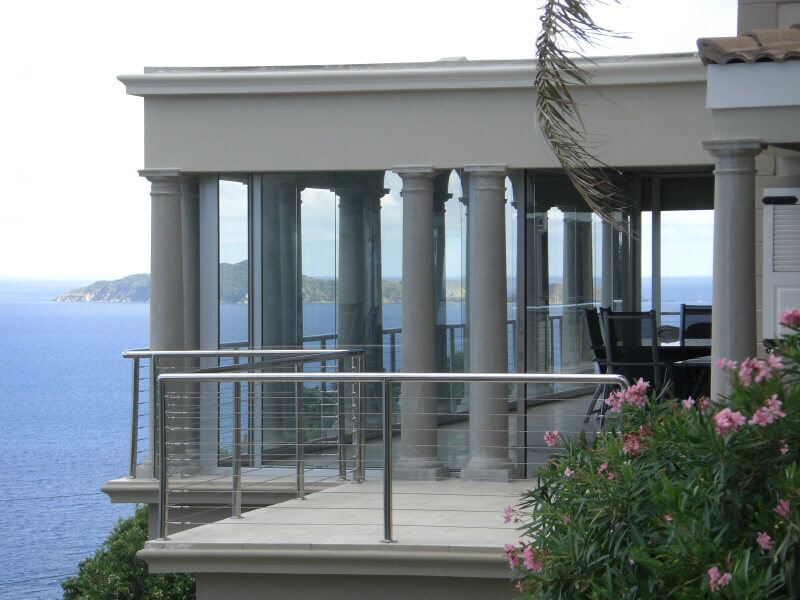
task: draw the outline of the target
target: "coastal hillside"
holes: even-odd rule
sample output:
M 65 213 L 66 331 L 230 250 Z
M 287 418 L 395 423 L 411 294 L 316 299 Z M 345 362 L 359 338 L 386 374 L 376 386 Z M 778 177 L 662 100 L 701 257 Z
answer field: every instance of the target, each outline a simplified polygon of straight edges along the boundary
M 130 275 L 118 280 L 110 281 L 98 281 L 84 287 L 76 288 L 64 294 L 59 295 L 56 299 L 57 302 L 148 302 L 150 295 L 150 277 L 148 273 Z
M 57 297 L 56 302 L 114 302 L 118 303 L 137 302 L 150 302 L 150 274 L 136 274 L 112 281 L 97 281 L 87 286 L 74 289 Z M 247 262 L 243 261 L 235 264 L 224 263 L 220 264 L 221 299 L 223 303 L 236 304 L 246 304 L 248 299 L 247 278 Z M 302 275 L 302 295 L 303 303 L 334 303 L 336 299 L 336 280 L 319 278 Z M 399 304 L 402 299 L 402 282 L 383 280 L 382 285 L 383 304 Z M 460 281 L 446 281 L 446 301 L 459 301 L 462 297 L 462 289 Z

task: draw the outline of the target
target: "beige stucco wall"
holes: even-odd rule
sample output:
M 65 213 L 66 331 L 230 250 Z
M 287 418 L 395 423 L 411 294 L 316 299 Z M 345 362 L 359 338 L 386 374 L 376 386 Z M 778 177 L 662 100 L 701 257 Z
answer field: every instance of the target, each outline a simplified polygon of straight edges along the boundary
M 261 600 L 265 598 L 287 600 L 303 600 L 311 598 L 330 600 L 352 600 L 356 598 L 388 600 L 443 600 L 447 599 L 472 600 L 509 600 L 518 596 L 509 579 L 491 579 L 455 577 L 378 576 L 362 575 L 314 575 L 314 565 L 310 564 L 307 572 L 301 575 L 201 573 L 197 575 L 197 600 L 217 600 L 225 598 L 235 598 L 239 600 Z
M 406 165 L 429 165 L 439 168 L 471 165 L 502 164 L 513 168 L 554 166 L 534 121 L 534 92 L 530 89 L 482 89 L 474 90 L 425 90 L 349 93 L 241 95 L 157 95 L 145 97 L 145 163 L 147 168 L 171 167 L 189 171 L 284 171 L 383 169 Z M 608 164 L 624 166 L 707 165 L 712 162 L 700 144 L 711 135 L 711 115 L 705 108 L 705 82 L 594 87 L 576 93 L 588 130 L 596 135 L 600 157 Z
M 737 28 L 740 35 L 754 29 L 787 28 L 795 22 L 800 22 L 800 1 L 796 0 L 739 0 L 738 13 L 738 23 Z

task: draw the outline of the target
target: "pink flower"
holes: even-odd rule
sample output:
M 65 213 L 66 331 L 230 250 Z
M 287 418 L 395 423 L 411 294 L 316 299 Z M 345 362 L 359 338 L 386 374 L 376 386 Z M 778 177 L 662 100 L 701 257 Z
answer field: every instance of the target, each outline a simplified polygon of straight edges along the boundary
M 790 509 L 790 503 L 788 500 L 780 499 L 778 504 L 773 510 L 783 518 L 788 518 L 789 513 Z
M 671 522 L 675 519 L 674 518 L 671 514 L 665 514 L 664 517 L 665 520 L 669 522 Z
M 556 430 L 552 432 L 551 431 L 547 431 L 544 436 L 544 439 L 548 447 L 552 447 L 556 445 L 558 436 L 560 435 L 560 430 Z
M 712 592 L 728 585 L 732 579 L 732 575 L 729 573 L 721 574 L 717 567 L 713 567 L 707 571 L 710 579 L 709 586 Z
M 688 410 L 689 409 L 695 404 L 695 400 L 693 400 L 690 395 L 686 400 L 685 398 L 682 402 L 683 407 Z
M 772 377 L 772 370 L 766 362 L 755 358 L 749 358 L 742 362 L 738 375 L 741 381 L 746 385 L 750 385 L 754 379 L 757 384 Z
M 780 324 L 785 327 L 790 328 L 800 328 L 800 310 L 796 309 L 790 309 L 782 312 L 780 316 Z
M 615 413 L 621 412 L 621 405 L 623 400 L 623 396 L 622 392 L 612 392 L 604 402 L 610 408 L 610 412 Z
M 729 360 L 725 358 L 720 358 L 715 364 L 717 367 L 732 371 L 735 371 L 738 365 L 735 361 Z
M 767 357 L 767 362 L 770 367 L 771 368 L 776 371 L 781 371 L 784 367 L 781 357 L 773 353 L 769 353 Z
M 607 479 L 609 480 L 613 480 L 615 479 L 615 475 L 611 472 L 609 470 L 606 474 Z
M 735 412 L 728 408 L 724 408 L 717 413 L 713 418 L 713 419 L 716 424 L 716 430 L 717 434 L 724 436 L 731 432 L 735 432 L 747 421 L 741 412 Z
M 623 453 L 628 454 L 633 457 L 636 456 L 638 450 L 639 450 L 643 447 L 640 442 L 639 438 L 633 434 L 628 434 L 625 436 L 625 440 L 623 449 Z
M 623 398 L 626 403 L 641 408 L 645 405 L 647 400 L 646 395 L 647 390 L 650 384 L 642 379 L 641 377 L 637 382 L 623 391 Z
M 780 439 L 782 445 L 780 449 L 780 453 L 783 455 L 787 454 L 789 452 L 789 448 L 788 445 L 784 439 Z
M 759 532 L 757 536 L 757 542 L 761 549 L 761 554 L 773 550 L 775 544 L 771 537 L 765 532 Z
M 600 474 L 608 468 L 608 462 L 603 462 L 598 469 L 597 473 L 598 475 Z
M 766 407 L 774 418 L 775 419 L 783 418 L 787 416 L 782 410 L 781 412 L 782 402 L 778 398 L 777 394 L 773 394 L 771 398 L 766 401 Z
M 540 573 L 543 567 L 543 563 L 536 560 L 536 554 L 534 550 L 531 546 L 526 546 L 523 552 L 524 560 L 524 564 L 527 569 L 535 573 Z
M 701 411 L 705 413 L 709 408 L 713 407 L 716 403 L 705 396 L 703 396 L 698 400 L 700 407 Z
M 569 477 L 574 474 L 574 471 L 567 467 L 564 472 L 564 475 L 568 477 Z
M 511 506 L 507 506 L 504 512 L 504 522 L 508 524 L 511 520 L 513 515 L 513 510 Z
M 504 544 L 504 552 L 503 556 L 508 559 L 510 568 L 514 569 L 518 567 L 520 563 L 516 548 L 510 544 Z
M 522 580 L 519 580 L 515 585 L 515 587 L 519 590 L 517 591 L 524 592 L 525 590 L 525 588 L 523 583 Z
M 785 417 L 786 415 L 781 409 L 782 403 L 778 398 L 776 393 L 771 398 L 767 400 L 764 407 L 758 408 L 751 419 L 748 423 L 752 425 L 759 425 L 763 427 L 774 422 L 774 420 Z

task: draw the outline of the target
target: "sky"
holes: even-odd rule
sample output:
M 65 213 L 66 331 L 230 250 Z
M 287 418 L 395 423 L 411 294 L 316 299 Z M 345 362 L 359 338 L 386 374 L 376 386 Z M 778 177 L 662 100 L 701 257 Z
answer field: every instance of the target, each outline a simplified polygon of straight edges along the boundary
M 401 4 L 360 0 L 277 2 L 270 1 L 142 0 L 130 2 L 44 0 L 6 4 L 0 38 L 2 118 L 2 163 L 5 168 L 5 183 L 0 205 L 0 278 L 79 279 L 111 279 L 149 270 L 149 186 L 136 172 L 143 166 L 142 98 L 127 96 L 117 75 L 143 72 L 145 66 L 235 66 L 429 61 L 462 55 L 470 59 L 531 58 L 538 25 L 539 1 L 406 0 Z M 597 22 L 613 30 L 628 33 L 630 39 L 611 40 L 588 54 L 607 55 L 695 51 L 697 37 L 735 35 L 736 0 L 625 0 L 596 7 L 592 12 Z

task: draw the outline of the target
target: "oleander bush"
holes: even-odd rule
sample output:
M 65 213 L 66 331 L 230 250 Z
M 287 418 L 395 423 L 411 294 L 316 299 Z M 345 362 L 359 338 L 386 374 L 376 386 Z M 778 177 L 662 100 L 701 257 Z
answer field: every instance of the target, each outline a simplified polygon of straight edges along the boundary
M 800 311 L 786 311 L 781 322 L 792 329 L 766 361 L 751 358 L 741 363 L 719 361 L 733 381 L 730 397 L 675 400 L 646 395 L 646 383 L 641 382 L 606 399 L 610 412 L 620 413 L 612 428 L 589 443 L 584 435 L 574 440 L 551 431 L 544 437 L 549 445 L 563 444 L 565 453 L 552 456 L 539 474 L 538 487 L 524 496 L 519 507 L 506 509 L 506 518 L 520 521 L 521 542 L 505 546 L 515 584 L 525 598 L 661 599 L 730 598 L 800 598 L 800 473 L 797 462 L 800 451 Z
M 138 507 L 133 516 L 127 519 L 120 519 L 104 543 L 94 556 L 80 562 L 77 576 L 69 578 L 62 583 L 64 600 L 148 600 L 152 599 L 173 600 L 189 600 L 195 598 L 195 576 L 187 574 L 150 574 L 145 562 L 135 556 L 137 551 L 142 549 L 147 538 L 148 516 L 147 506 Z

